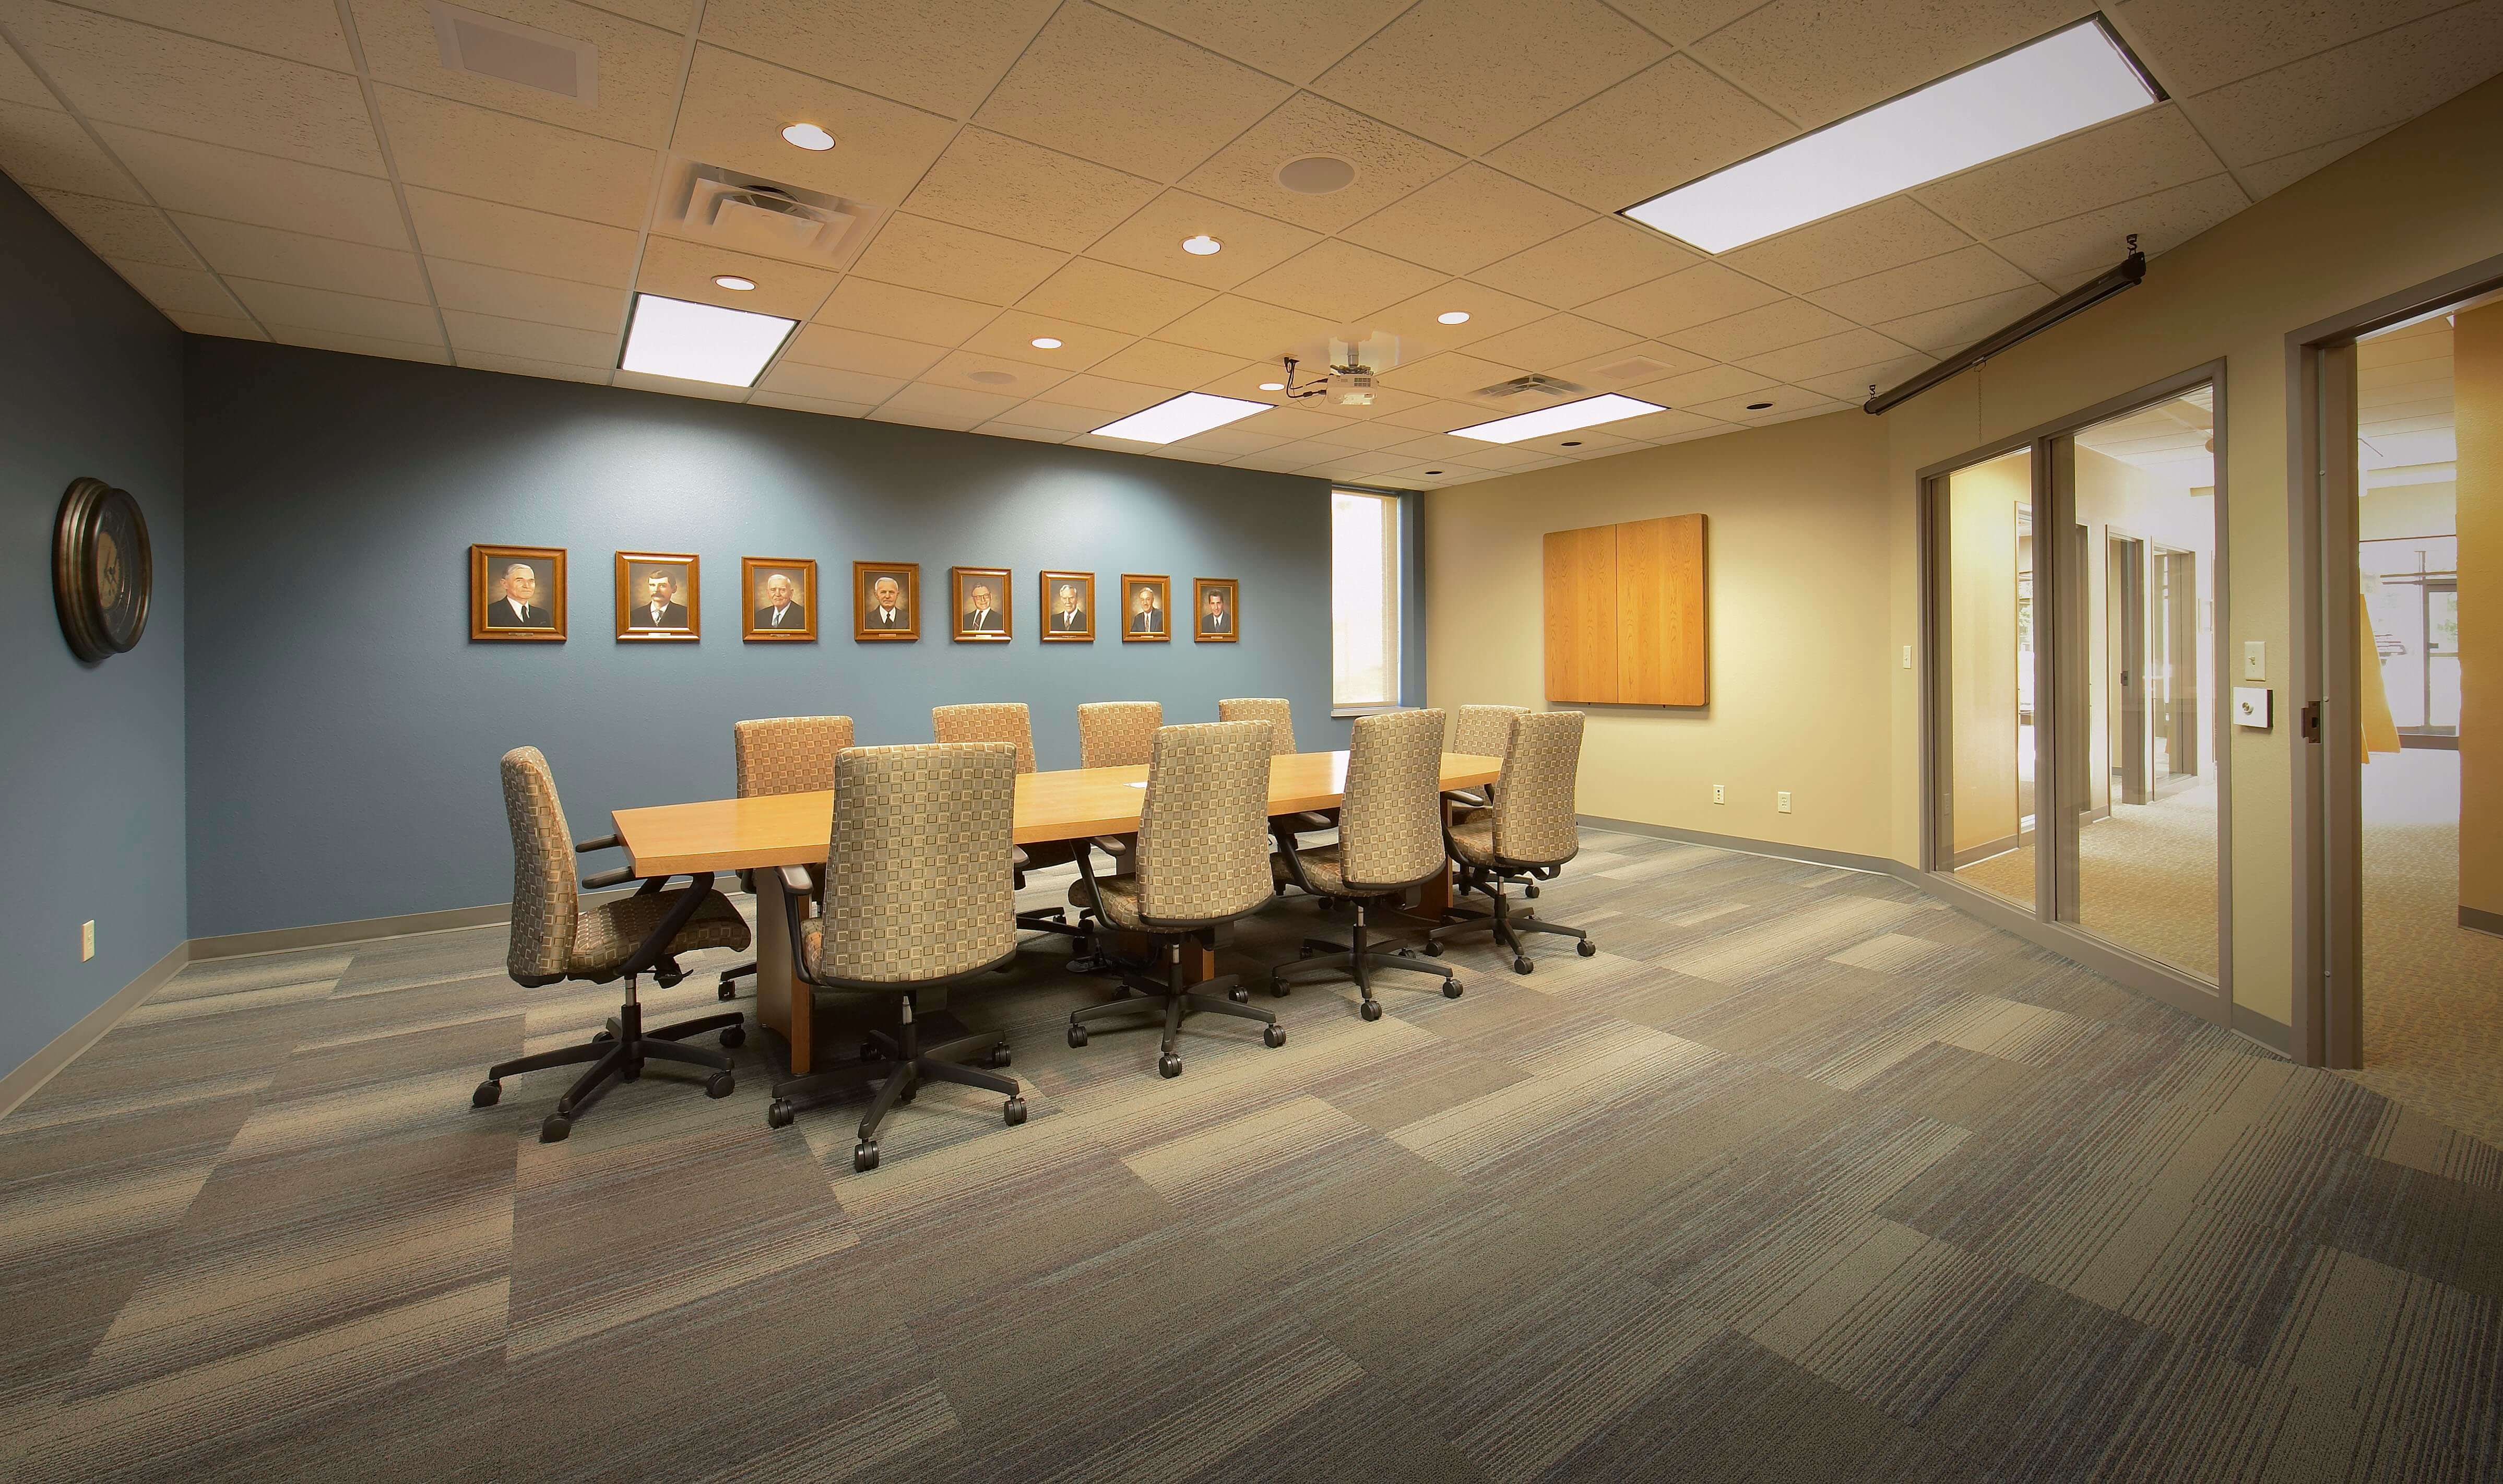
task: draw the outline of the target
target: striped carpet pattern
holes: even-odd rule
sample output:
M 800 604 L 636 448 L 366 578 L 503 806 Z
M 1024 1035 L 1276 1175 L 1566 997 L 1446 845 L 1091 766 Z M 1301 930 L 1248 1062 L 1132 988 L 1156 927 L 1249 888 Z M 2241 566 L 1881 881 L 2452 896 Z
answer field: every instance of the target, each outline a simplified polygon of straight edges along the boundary
M 1106 993 L 1046 943 L 951 1009 L 1011 1042 L 1032 1119 L 1004 1128 L 994 1096 L 933 1086 L 888 1122 L 879 1171 L 851 1173 L 852 1105 L 765 1127 L 773 1038 L 751 1036 L 729 1100 L 660 1071 L 612 1093 L 559 1146 L 533 1140 L 565 1073 L 509 1079 L 500 1106 L 473 1111 L 467 1094 L 489 1061 L 588 1036 L 614 1005 L 600 987 L 519 988 L 501 974 L 499 928 L 194 965 L 0 1124 L 0 1475 L 16 1479 L 992 1479 L 2478 1480 L 2503 1475 L 2503 1155 L 2349 1080 L 2298 1068 L 1876 877 L 1595 832 L 1534 909 L 1592 931 L 1597 956 L 1539 938 L 1529 978 L 1478 939 L 1454 946 L 1463 998 L 1385 981 L 1378 1023 L 1326 980 L 1278 1001 L 1288 1043 L 1270 1051 L 1247 1023 L 1195 1018 L 1179 1081 L 1158 1079 L 1152 1032 L 1063 1042 L 1066 1013 Z M 1241 926 L 1219 960 L 1250 976 L 1336 926 L 1300 896 Z M 645 999 L 653 1024 L 717 1008 L 703 971 Z M 838 1055 L 873 1010 L 867 1000 L 821 1018 Z

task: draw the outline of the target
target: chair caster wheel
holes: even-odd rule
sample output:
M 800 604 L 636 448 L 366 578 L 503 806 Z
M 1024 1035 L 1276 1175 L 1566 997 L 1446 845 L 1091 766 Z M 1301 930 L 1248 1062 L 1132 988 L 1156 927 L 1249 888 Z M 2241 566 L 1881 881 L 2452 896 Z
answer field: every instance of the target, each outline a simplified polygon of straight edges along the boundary
M 1250 996 L 1249 988 L 1238 984 L 1228 990 L 1228 998 L 1233 1002 L 1239 1004 L 1248 1003 Z
M 898 1096 L 897 1102 L 899 1106 L 911 1104 L 917 1097 L 918 1091 L 918 1085 L 917 1081 L 907 1086 Z
M 874 1140 L 861 1140 L 855 1144 L 852 1162 L 855 1171 L 864 1173 L 874 1170 L 879 1162 L 878 1146 Z
M 563 1113 L 550 1113 L 542 1122 L 538 1142 L 545 1143 L 562 1142 L 568 1137 L 572 1124 L 569 1117 Z
M 1455 999 L 1461 997 L 1463 990 L 1463 985 L 1455 980 L 1445 982 L 1442 993 L 1446 998 Z
M 1010 1044 L 1004 1041 L 995 1045 L 987 1054 L 984 1063 L 987 1067 L 995 1069 L 1010 1067 L 1012 1063 L 1012 1050 Z
M 1435 940 L 1428 940 L 1424 946 L 1423 950 L 1428 957 L 1441 957 L 1445 950 L 1443 944 Z
M 735 983 L 731 978 L 725 977 L 719 982 L 717 989 L 717 999 L 726 1002 L 736 999 L 737 993 Z
M 1083 1026 L 1073 1023 L 1067 1030 L 1067 1044 L 1073 1049 L 1084 1048 L 1088 1043 L 1088 1035 Z
M 665 988 L 673 987 L 685 978 L 684 974 L 656 969 L 654 977 L 659 985 Z
M 782 1098 L 774 1098 L 768 1108 L 768 1127 L 779 1129 L 790 1126 L 795 1120 L 796 1110 L 789 1100 Z
M 1586 939 L 1578 942 L 1577 952 L 1582 957 L 1590 957 L 1594 955 L 1597 950 L 1593 943 Z
M 491 1079 L 482 1082 L 473 1089 L 472 1104 L 473 1108 L 483 1108 L 496 1105 L 499 1101 L 500 1093 L 500 1082 Z
M 1310 959 L 1315 951 L 1308 946 L 1298 948 L 1298 960 Z
M 1525 897 L 1535 900 L 1540 894 L 1540 888 L 1535 884 L 1526 884 L 1525 889 Z
M 1003 1108 L 1004 1122 L 1007 1126 L 1018 1126 L 1027 1121 L 1027 1104 L 1021 1096 L 1014 1096 L 1006 1100 Z
M 593 1045 L 613 1043 L 616 1037 L 613 1031 L 607 1029 L 603 1029 L 594 1034 L 592 1040 Z
M 885 1054 L 882 1047 L 873 1040 L 865 1039 L 860 1043 L 859 1059 L 866 1061 L 875 1061 L 884 1059 Z
M 1366 1021 L 1378 1021 L 1384 1013 L 1380 1002 L 1367 998 L 1360 1005 L 1360 1018 Z
M 1530 974 L 1533 970 L 1533 964 L 1527 956 L 1522 955 L 1515 958 L 1513 962 L 1514 971 L 1518 974 L 1526 976 Z
M 1265 1046 L 1271 1049 L 1282 1048 L 1286 1041 L 1286 1032 L 1282 1026 L 1271 1024 L 1264 1028 L 1262 1040 Z
M 723 1029 L 720 1034 L 720 1045 L 726 1049 L 736 1049 L 743 1044 L 747 1036 L 743 1025 L 733 1025 Z
M 1283 998 L 1287 996 L 1289 992 L 1289 986 L 1273 976 L 1269 988 L 1273 997 Z
M 1177 1053 L 1166 1053 L 1159 1055 L 1157 1067 L 1160 1076 L 1169 1079 L 1179 1077 L 1183 1069 L 1182 1060 Z
M 714 1100 L 731 1096 L 736 1087 L 734 1074 L 727 1070 L 714 1072 L 705 1082 L 706 1095 Z

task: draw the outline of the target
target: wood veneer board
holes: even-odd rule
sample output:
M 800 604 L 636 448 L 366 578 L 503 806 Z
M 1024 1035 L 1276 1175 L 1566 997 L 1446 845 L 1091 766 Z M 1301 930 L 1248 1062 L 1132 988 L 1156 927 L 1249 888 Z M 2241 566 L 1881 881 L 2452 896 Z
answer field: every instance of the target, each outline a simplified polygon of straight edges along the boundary
M 1546 534 L 1543 539 L 1545 678 L 1547 700 L 1579 703 L 1616 703 L 1620 694 L 1617 527 L 1605 526 Z
M 1619 704 L 1697 707 L 1709 704 L 1705 541 L 1705 516 L 1699 513 L 1620 524 L 1617 528 Z

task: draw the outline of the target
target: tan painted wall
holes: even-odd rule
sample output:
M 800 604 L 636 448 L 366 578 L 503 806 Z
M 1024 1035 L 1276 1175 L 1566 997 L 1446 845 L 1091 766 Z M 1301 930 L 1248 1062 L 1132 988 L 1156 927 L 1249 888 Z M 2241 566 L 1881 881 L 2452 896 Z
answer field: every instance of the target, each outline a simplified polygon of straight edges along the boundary
M 2487 914 L 2503 915 L 2503 304 L 2491 304 L 2458 314 L 2453 335 L 2460 647 L 2462 655 L 2460 871 L 2460 905 Z
M 2456 530 L 2456 495 L 2454 483 L 2444 482 L 2368 490 L 2359 503 L 2358 535 L 2362 540 L 2452 535 Z
M 1919 720 L 1915 675 L 1894 664 L 1900 645 L 1918 642 L 1913 471 L 2212 360 L 2226 360 L 2225 466 L 2231 595 L 2215 637 L 2236 659 L 2246 638 L 2267 642 L 2273 686 L 2283 692 L 2290 631 L 2286 332 L 2503 252 L 2503 79 L 2496 79 L 2401 127 L 2155 260 L 2146 284 L 1877 419 L 1856 411 L 1438 492 L 1424 501 L 1432 704 L 1497 699 L 1539 705 L 1537 605 L 1538 533 L 1627 517 L 1702 508 L 1714 517 L 1714 577 L 1741 574 L 1734 606 L 1714 595 L 1717 702 L 1708 718 L 1649 712 L 1595 719 L 1582 807 L 1589 812 L 1916 860 L 1920 836 Z M 2238 1004 L 2281 1023 L 2292 1016 L 2292 725 L 2232 735 L 2232 984 Z M 1777 561 L 1799 573 L 1789 610 L 1825 640 L 1788 664 L 1754 636 L 1725 649 L 1726 636 L 1783 606 L 1746 594 Z M 1794 815 L 1693 802 L 1717 768 L 1760 794 L 1812 763 L 1826 770 Z M 1750 491 L 1780 492 L 1761 524 L 1768 546 L 1724 540 L 1724 520 L 1744 520 Z M 2114 261 L 2130 223 L 2110 222 Z M 1736 687 L 1741 666 L 1771 663 Z
M 1952 731 L 1952 847 L 1959 855 L 1985 846 L 2012 847 L 2019 830 L 2017 590 L 2018 509 L 2031 501 L 2031 459 L 2012 456 L 1955 472 L 1949 479 L 1950 568 L 1948 636 L 1950 715 Z

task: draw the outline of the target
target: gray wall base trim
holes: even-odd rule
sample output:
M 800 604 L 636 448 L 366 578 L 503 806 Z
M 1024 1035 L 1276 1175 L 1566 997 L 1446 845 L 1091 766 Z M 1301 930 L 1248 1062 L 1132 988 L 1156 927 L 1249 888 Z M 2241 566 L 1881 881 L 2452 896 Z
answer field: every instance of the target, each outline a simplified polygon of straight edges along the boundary
M 2230 1029 L 2274 1051 L 2281 1055 L 2291 1056 L 2292 1034 L 2290 1026 L 2266 1017 L 2244 1006 L 2232 1006 Z
M 2457 910 L 2458 925 L 2466 929 L 2493 935 L 2503 936 L 2503 914 L 2491 913 L 2462 905 Z
M 1880 875 L 1900 875 L 1904 868 L 1888 858 L 1802 846 L 1795 846 L 1722 835 L 1677 827 L 1578 814 L 1577 822 L 1588 827 L 1646 837 L 1663 839 L 1750 854 Z
M 1958 852 L 1952 857 L 1951 864 L 1954 869 L 1960 869 L 2015 850 L 2022 846 L 2027 835 L 2020 833 L 1975 846 Z
M 510 920 L 509 902 L 389 916 L 244 933 L 191 940 L 190 956 L 194 961 L 235 957 L 334 946 L 370 940 L 507 924 Z M 629 895 L 633 888 L 581 892 L 578 900 L 586 907 Z
M 157 962 L 0 1079 L 0 1119 L 5 1117 L 115 1026 L 122 1018 L 177 974 L 191 959 L 189 942 L 175 944 Z

